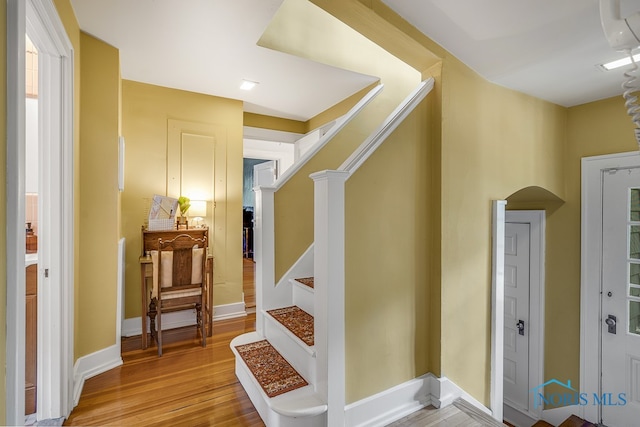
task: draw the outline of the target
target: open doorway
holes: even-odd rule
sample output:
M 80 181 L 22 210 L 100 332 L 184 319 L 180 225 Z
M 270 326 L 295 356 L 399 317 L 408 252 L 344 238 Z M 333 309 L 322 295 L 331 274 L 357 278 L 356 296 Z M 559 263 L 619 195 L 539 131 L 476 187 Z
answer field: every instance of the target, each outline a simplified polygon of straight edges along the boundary
M 34 273 L 37 281 L 36 372 L 35 407 L 37 420 L 61 418 L 69 414 L 73 403 L 73 271 L 74 257 L 73 234 L 73 49 L 53 3 L 49 0 L 8 0 L 7 5 L 7 183 L 6 206 L 7 228 L 6 262 L 7 268 L 7 327 L 6 425 L 21 425 L 25 424 L 26 366 L 26 274 L 27 255 L 37 254 L 37 266 Z M 27 134 L 26 56 L 28 35 L 38 53 L 37 68 L 37 153 L 32 161 L 39 173 L 37 179 L 37 208 L 30 204 L 31 212 L 27 212 L 27 155 Z M 35 242 L 33 225 L 27 226 L 27 213 L 37 221 L 37 249 L 33 250 Z M 32 254 L 26 254 L 27 242 L 31 245 Z
M 249 313 L 254 312 L 256 307 L 255 292 L 255 266 L 253 254 L 253 235 L 255 204 L 255 195 L 253 189 L 256 185 L 272 185 L 277 177 L 277 169 L 278 162 L 274 160 L 249 158 L 244 158 L 243 161 L 243 289 L 245 309 Z M 267 175 L 266 181 L 259 178 Z M 264 174 L 259 171 L 265 170 Z
M 25 137 L 26 145 L 25 168 L 25 232 L 26 246 L 25 251 L 26 285 L 25 351 L 25 415 L 35 414 L 37 399 L 37 289 L 38 248 L 37 241 L 39 232 L 38 221 L 38 179 L 39 175 L 38 160 L 39 143 L 38 132 L 38 56 L 37 49 L 27 34 L 26 41 L 26 60 Z

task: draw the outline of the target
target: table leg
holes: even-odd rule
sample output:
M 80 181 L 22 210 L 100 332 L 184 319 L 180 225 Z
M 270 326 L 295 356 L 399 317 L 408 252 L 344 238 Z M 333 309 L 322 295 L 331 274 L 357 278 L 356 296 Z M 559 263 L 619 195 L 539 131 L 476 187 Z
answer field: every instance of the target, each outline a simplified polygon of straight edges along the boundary
M 147 330 L 147 320 L 146 322 L 147 315 L 147 311 L 148 307 L 146 293 L 146 280 L 145 276 L 146 270 L 146 264 L 141 264 L 141 327 L 142 349 L 148 349 Z

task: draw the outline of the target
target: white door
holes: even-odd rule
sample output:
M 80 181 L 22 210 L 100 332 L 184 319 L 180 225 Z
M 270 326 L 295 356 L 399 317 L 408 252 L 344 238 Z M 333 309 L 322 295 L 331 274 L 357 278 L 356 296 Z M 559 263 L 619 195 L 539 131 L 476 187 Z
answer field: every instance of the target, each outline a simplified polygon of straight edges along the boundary
M 262 186 L 270 186 L 274 184 L 277 177 L 277 160 L 271 160 L 260 164 L 254 165 L 253 182 L 253 187 Z
M 530 321 L 529 317 L 530 267 L 530 224 L 524 223 L 514 223 L 506 222 L 505 227 L 504 310 L 504 383 L 504 402 L 511 407 L 525 412 L 529 412 L 529 335 Z
M 602 348 L 602 404 L 601 408 L 602 422 L 608 426 L 637 426 L 640 415 L 640 168 L 605 171 L 603 193 L 602 314 Z

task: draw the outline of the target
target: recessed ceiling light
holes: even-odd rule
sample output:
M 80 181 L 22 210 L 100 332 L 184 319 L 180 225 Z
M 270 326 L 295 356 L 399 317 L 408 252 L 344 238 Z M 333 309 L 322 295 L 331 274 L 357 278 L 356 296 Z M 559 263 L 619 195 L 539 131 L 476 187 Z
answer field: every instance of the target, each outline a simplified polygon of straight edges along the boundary
M 603 64 L 601 64 L 601 67 L 606 70 L 610 70 L 618 68 L 631 64 L 631 59 L 628 55 L 627 57 L 614 61 Z M 634 61 L 638 63 L 639 61 L 640 63 L 640 53 L 633 56 Z
M 240 87 L 241 90 L 245 90 L 247 91 L 252 89 L 259 83 L 257 82 L 251 81 L 243 79 L 241 84 Z

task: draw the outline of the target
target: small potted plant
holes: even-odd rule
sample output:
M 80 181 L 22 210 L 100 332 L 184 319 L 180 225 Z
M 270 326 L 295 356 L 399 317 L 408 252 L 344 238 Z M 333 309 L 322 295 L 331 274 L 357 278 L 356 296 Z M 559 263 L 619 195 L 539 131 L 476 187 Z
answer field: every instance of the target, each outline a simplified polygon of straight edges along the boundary
M 190 204 L 190 198 L 183 196 L 178 197 L 178 203 L 180 212 L 180 216 L 178 218 L 178 222 L 177 227 L 184 226 L 188 229 L 188 222 L 186 214 L 191 205 Z

